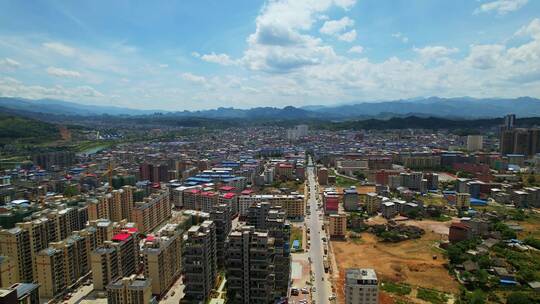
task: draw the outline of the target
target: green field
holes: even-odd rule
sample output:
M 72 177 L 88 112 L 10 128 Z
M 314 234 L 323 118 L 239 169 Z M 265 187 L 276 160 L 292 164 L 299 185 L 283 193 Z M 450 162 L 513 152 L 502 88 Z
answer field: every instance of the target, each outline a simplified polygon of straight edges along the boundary
M 290 244 L 290 248 L 292 248 L 293 241 L 295 240 L 299 240 L 300 244 L 300 248 L 302 248 L 303 240 L 303 229 L 298 227 L 294 227 L 294 225 L 291 230 Z
M 396 294 L 402 296 L 407 295 L 411 293 L 412 289 L 409 285 L 390 282 L 383 282 L 381 285 L 381 289 L 387 292 Z

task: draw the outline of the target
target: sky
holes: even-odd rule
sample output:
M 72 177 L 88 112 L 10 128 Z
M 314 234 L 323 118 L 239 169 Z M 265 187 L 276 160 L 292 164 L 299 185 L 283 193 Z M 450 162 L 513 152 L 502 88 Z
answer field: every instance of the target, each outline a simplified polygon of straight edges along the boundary
M 540 97 L 540 1 L 532 0 L 276 0 L 259 1 L 255 0 L 107 1 L 1 0 L 0 5 L 0 95 L 33 99 L 57 99 L 81 103 L 147 109 L 176 110 L 195 110 L 222 107 L 248 108 L 260 106 L 283 106 L 328 105 L 358 102 L 371 102 L 432 96 L 447 97 Z

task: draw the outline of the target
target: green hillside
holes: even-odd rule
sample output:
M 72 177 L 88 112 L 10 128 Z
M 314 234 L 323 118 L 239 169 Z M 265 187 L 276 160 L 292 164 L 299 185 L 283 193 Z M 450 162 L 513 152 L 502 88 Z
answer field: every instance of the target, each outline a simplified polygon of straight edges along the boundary
M 10 114 L 0 113 L 0 145 L 20 143 L 27 144 L 37 144 L 60 139 L 60 135 L 58 127 L 53 124 L 43 122 Z

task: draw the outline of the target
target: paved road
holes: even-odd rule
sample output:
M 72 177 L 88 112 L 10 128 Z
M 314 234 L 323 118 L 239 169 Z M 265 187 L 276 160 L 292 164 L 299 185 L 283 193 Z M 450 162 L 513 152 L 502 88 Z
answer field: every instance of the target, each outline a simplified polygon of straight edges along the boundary
M 327 303 L 329 295 L 327 291 L 326 281 L 322 281 L 325 275 L 323 264 L 323 250 L 320 232 L 322 223 L 319 219 L 319 216 L 317 208 L 317 204 L 318 194 L 316 188 L 315 169 L 310 158 L 308 166 L 308 176 L 310 196 L 309 201 L 308 201 L 311 214 L 307 223 L 306 223 L 310 230 L 310 240 L 311 244 L 309 250 L 312 263 L 312 267 L 314 274 L 314 286 L 316 287 L 316 291 L 313 298 L 316 299 L 316 303 Z

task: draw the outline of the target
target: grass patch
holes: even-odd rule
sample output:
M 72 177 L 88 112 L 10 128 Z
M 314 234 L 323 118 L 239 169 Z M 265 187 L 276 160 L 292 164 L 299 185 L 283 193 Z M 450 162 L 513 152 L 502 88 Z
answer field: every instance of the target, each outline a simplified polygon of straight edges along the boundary
M 448 299 L 449 299 L 447 295 L 443 293 L 439 292 L 435 290 L 423 288 L 418 288 L 417 297 L 417 298 L 431 303 L 438 304 L 442 304 L 447 303 Z
M 441 214 L 440 216 L 436 217 L 429 217 L 429 219 L 430 219 L 441 222 L 446 222 L 451 220 L 452 219 L 451 217 L 447 215 Z
M 412 289 L 409 285 L 390 282 L 383 282 L 381 285 L 381 289 L 387 292 L 397 294 L 401 296 L 408 295 L 410 294 Z
M 419 201 L 420 200 L 427 206 L 431 205 L 440 206 L 445 206 L 447 203 L 443 196 L 437 196 L 431 194 L 427 194 L 426 196 L 419 197 Z
M 336 186 L 345 188 L 349 188 L 349 187 L 358 185 L 358 181 L 353 179 L 346 178 L 341 176 L 336 176 Z
M 300 251 L 303 247 L 302 248 L 303 242 L 303 229 L 298 227 L 294 227 L 294 225 L 291 230 L 290 244 L 290 248 L 293 248 L 293 241 L 295 240 L 299 240 L 300 244 Z

